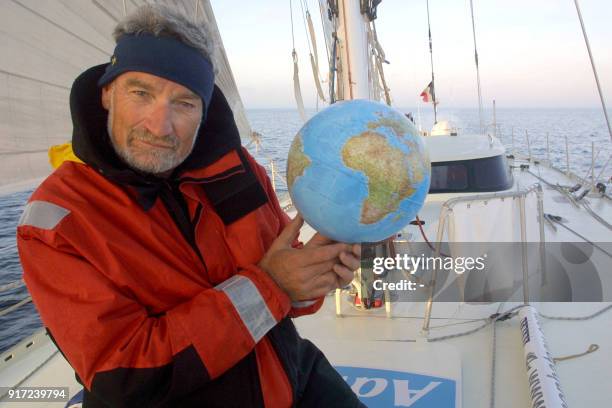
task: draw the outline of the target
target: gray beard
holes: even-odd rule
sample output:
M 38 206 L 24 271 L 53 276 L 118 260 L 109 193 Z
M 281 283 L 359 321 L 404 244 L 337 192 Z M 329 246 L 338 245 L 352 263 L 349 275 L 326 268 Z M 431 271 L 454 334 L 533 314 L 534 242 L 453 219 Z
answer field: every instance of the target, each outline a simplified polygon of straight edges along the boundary
M 114 109 L 113 96 L 112 94 L 108 114 L 107 127 L 107 131 L 113 148 L 116 153 L 129 167 L 142 173 L 155 175 L 172 170 L 180 165 L 189 155 L 193 150 L 200 126 L 196 129 L 191 147 L 186 155 L 179 155 L 175 150 L 165 149 L 161 150 L 151 149 L 146 153 L 147 158 L 137 157 L 142 155 L 134 154 L 130 147 L 134 140 L 142 140 L 149 141 L 160 140 L 167 144 L 172 144 L 176 149 L 178 146 L 178 138 L 174 135 L 169 135 L 161 137 L 155 137 L 145 130 L 136 130 L 132 129 L 128 135 L 125 147 L 120 147 L 114 142 L 114 138 L 112 130 L 113 126 Z M 114 88 L 111 92 L 114 92 Z

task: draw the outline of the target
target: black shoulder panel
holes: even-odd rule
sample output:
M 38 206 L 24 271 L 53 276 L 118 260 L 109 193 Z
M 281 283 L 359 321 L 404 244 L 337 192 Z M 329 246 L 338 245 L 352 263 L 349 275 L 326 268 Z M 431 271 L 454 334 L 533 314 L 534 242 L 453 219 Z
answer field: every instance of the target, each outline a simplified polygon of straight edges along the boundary
M 217 213 L 222 219 L 225 225 L 230 224 L 265 204 L 268 202 L 268 198 L 254 171 L 249 164 L 241 149 L 237 149 L 245 171 L 244 173 L 239 173 L 224 179 L 205 183 L 203 187 L 207 196 L 210 200 Z

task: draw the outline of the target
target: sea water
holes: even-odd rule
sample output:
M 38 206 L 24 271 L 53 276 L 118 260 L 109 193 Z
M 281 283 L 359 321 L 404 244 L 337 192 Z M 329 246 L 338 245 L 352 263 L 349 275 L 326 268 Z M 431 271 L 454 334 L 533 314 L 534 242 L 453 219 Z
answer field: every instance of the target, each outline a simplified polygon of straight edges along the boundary
M 512 150 L 527 155 L 527 130 L 532 157 L 546 159 L 546 135 L 548 134 L 550 160 L 559 168 L 564 170 L 566 166 L 565 140 L 567 136 L 570 155 L 570 170 L 585 178 L 591 167 L 591 145 L 595 142 L 595 152 L 600 151 L 595 165 L 595 175 L 599 174 L 605 162 L 612 154 L 612 146 L 601 110 L 593 109 L 498 109 L 496 113 L 496 133 L 511 154 Z M 274 177 L 277 193 L 288 190 L 284 182 L 287 153 L 293 138 L 303 123 L 296 111 L 291 109 L 268 109 L 264 110 L 249 110 L 247 114 L 253 129 L 262 135 L 260 145 L 246 140 L 245 144 L 255 157 L 270 173 L 273 165 L 278 174 Z M 0 287 L 21 278 L 21 271 L 15 241 L 15 229 L 24 206 L 32 192 L 28 190 L 0 197 Z M 0 353 L 19 341 L 33 333 L 42 326 L 34 305 L 30 302 L 7 314 L 0 317 Z M 478 111 L 470 109 L 440 110 L 437 118 L 447 120 L 462 133 L 478 133 L 480 126 Z M 23 285 L 0 293 L 0 311 L 17 303 L 28 296 L 27 288 Z M 421 112 L 415 109 L 400 109 L 405 113 L 412 113 L 417 125 L 429 130 L 433 123 L 433 112 L 422 107 Z M 483 118 L 486 133 L 494 134 L 492 111 L 485 111 Z M 612 174 L 612 162 L 599 179 L 609 181 Z M 307 111 L 308 117 L 315 115 L 316 111 Z

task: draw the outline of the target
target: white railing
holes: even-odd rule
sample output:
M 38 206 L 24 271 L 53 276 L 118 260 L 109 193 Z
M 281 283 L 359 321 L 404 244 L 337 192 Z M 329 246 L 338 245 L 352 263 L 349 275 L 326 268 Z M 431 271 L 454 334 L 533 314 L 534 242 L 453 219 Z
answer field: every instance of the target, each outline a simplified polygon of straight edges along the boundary
M 513 126 L 510 133 L 511 139 L 509 146 L 510 154 L 515 158 L 522 158 L 528 161 L 537 164 L 541 162 L 569 178 L 587 185 L 589 189 L 595 188 L 598 182 L 605 184 L 611 181 L 602 178 L 612 159 L 612 155 L 608 155 L 608 157 L 600 169 L 596 169 L 597 162 L 601 153 L 606 151 L 605 147 L 598 146 L 595 142 L 591 141 L 590 146 L 591 159 L 589 169 L 584 177 L 577 174 L 577 170 L 575 165 L 572 161 L 572 157 L 569 140 L 566 134 L 562 143 L 557 144 L 563 148 L 554 150 L 560 160 L 561 164 L 554 162 L 551 158 L 550 132 L 546 132 L 538 135 L 534 138 L 528 129 Z M 532 146 L 537 142 L 541 142 L 544 137 L 545 148 L 543 157 L 539 157 L 533 153 Z M 494 126 L 499 139 L 504 145 L 504 137 L 499 123 L 491 126 Z M 525 136 L 523 143 L 517 144 L 515 134 L 519 132 L 523 132 Z
M 438 227 L 435 246 L 435 256 L 439 257 L 441 254 L 441 247 L 448 218 L 452 211 L 454 206 L 460 203 L 473 202 L 487 202 L 509 198 L 515 199 L 519 199 L 519 218 L 521 239 L 522 259 L 523 285 L 523 300 L 525 304 L 529 304 L 528 269 L 526 241 L 527 243 L 527 229 L 525 209 L 525 200 L 529 194 L 536 193 L 537 205 L 537 221 L 539 225 L 540 259 L 540 266 L 543 273 L 546 269 L 545 260 L 545 243 L 544 222 L 543 199 L 543 191 L 541 185 L 537 183 L 525 190 L 483 194 L 453 198 L 445 202 L 442 207 L 438 222 Z M 429 294 L 424 317 L 423 332 L 427 333 L 429 329 L 438 270 L 434 267 L 431 279 L 427 286 L 429 290 Z

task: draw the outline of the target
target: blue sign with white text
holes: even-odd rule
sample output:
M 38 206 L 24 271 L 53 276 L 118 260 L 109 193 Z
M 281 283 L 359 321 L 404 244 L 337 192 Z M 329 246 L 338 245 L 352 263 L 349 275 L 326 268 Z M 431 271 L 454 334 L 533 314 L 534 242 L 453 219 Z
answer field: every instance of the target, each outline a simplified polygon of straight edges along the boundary
M 398 371 L 357 367 L 335 366 L 336 369 L 364 404 L 371 408 L 386 407 L 441 408 L 456 408 L 456 380 Z

